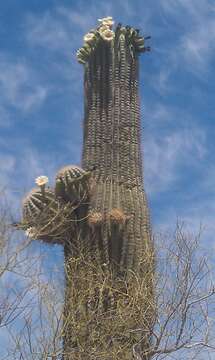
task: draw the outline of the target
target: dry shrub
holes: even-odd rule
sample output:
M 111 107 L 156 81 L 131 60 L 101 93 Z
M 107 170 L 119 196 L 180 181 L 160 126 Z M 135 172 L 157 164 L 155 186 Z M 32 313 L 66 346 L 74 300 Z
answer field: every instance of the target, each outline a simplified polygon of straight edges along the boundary
M 141 262 L 141 272 L 128 271 L 126 275 L 117 273 L 106 264 L 101 264 L 94 259 L 83 256 L 68 259 L 66 265 L 66 282 L 65 305 L 63 334 L 64 342 L 64 360 L 74 359 L 125 360 L 135 359 L 140 360 L 171 358 L 177 351 L 177 359 L 183 359 L 190 355 L 192 359 L 201 359 L 206 350 L 214 351 L 214 330 L 215 288 L 212 281 L 211 272 L 204 253 L 202 253 L 199 243 L 199 236 L 190 236 L 178 226 L 173 240 L 159 237 L 157 245 L 156 266 L 154 266 L 154 254 L 147 253 Z
M 64 326 L 65 359 L 126 359 L 132 359 L 133 347 L 137 345 L 141 348 L 140 344 L 149 347 L 150 339 L 154 320 L 153 315 L 155 307 L 153 302 L 152 281 L 152 275 L 151 271 L 146 270 L 140 276 L 130 271 L 128 276 L 120 276 L 113 271 L 105 264 L 100 265 L 94 261 L 87 260 L 85 255 L 80 257 L 69 259 L 66 265 L 65 321 Z M 145 269 L 151 269 L 147 258 L 147 265 L 145 260 Z

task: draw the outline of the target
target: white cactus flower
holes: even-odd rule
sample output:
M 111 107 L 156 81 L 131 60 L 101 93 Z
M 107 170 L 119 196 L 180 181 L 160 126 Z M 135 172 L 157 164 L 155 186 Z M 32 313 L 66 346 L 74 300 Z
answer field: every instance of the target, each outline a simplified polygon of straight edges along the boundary
M 112 20 L 107 20 L 102 23 L 102 24 L 107 26 L 111 28 L 113 27 L 114 23 L 114 21 Z
M 49 180 L 47 176 L 40 176 L 36 178 L 35 181 L 35 182 L 39 187 L 44 186 L 45 186 L 46 182 L 47 184 Z
M 104 29 L 103 31 L 99 31 L 100 34 L 103 40 L 107 41 L 111 41 L 113 40 L 115 35 L 113 31 L 109 29 Z
M 30 227 L 25 231 L 25 235 L 29 238 L 31 238 L 31 239 L 35 237 L 36 233 L 36 229 L 34 227 Z
M 103 25 L 105 25 L 109 27 L 110 29 L 114 24 L 114 22 L 112 17 L 110 16 L 100 19 L 97 20 Z
M 98 19 L 98 22 L 102 23 L 106 21 L 113 21 L 113 20 L 112 16 L 107 16 L 109 17 L 106 17 Z
M 91 43 L 95 38 L 95 37 L 94 33 L 87 33 L 84 37 L 84 42 L 89 43 Z

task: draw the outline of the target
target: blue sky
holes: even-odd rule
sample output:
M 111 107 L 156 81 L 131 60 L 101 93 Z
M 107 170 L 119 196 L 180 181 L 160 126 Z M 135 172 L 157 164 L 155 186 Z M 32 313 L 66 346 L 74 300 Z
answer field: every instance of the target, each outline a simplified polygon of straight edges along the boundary
M 184 221 L 192 231 L 197 232 L 201 223 L 204 228 L 205 239 L 214 249 L 215 175 L 214 153 L 215 149 L 214 104 L 213 97 L 214 89 L 215 7 L 213 0 L 196 0 L 134 1 L 55 1 L 15 1 L 9 0 L 0 4 L 0 35 L 1 39 L 0 58 L 0 130 L 0 181 L 1 187 L 6 187 L 9 196 L 18 208 L 23 193 L 34 186 L 34 178 L 44 173 L 53 179 L 57 169 L 63 165 L 80 162 L 82 136 L 83 100 L 83 68 L 76 62 L 75 52 L 82 43 L 82 37 L 90 29 L 96 25 L 97 18 L 110 15 L 117 21 L 140 28 L 143 34 L 151 34 L 152 52 L 142 56 L 140 60 L 142 115 L 144 129 L 143 140 L 145 184 L 151 210 L 152 222 L 155 231 L 175 226 L 177 219 Z
M 203 242 L 214 254 L 215 210 L 215 128 L 214 124 L 215 110 L 214 96 L 215 88 L 215 2 L 207 0 L 183 0 L 131 1 L 123 0 L 65 1 L 7 0 L 0 3 L 0 175 L 0 189 L 5 188 L 10 200 L 18 210 L 24 193 L 34 187 L 34 178 L 40 175 L 48 175 L 52 184 L 56 172 L 62 165 L 80 162 L 82 141 L 83 107 L 83 67 L 77 63 L 75 53 L 82 43 L 83 35 L 96 25 L 97 19 L 109 15 L 113 16 L 115 21 L 141 28 L 142 34 L 153 36 L 150 43 L 153 50 L 140 58 L 140 70 L 142 113 L 145 188 L 148 196 L 151 211 L 153 230 L 157 232 L 174 228 L 178 219 L 184 222 L 191 232 L 197 233 L 201 224 L 203 228 Z M 53 249 L 35 242 L 33 246 L 36 251 L 46 252 L 49 256 L 49 269 L 58 260 L 62 259 L 61 249 L 57 246 Z

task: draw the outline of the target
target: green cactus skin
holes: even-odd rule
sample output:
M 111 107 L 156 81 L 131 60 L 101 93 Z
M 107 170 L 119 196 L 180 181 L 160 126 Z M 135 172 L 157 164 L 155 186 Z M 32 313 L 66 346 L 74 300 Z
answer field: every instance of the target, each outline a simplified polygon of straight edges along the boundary
M 37 220 L 46 209 L 49 208 L 49 211 L 53 212 L 52 211 L 57 208 L 58 205 L 57 205 L 54 192 L 50 188 L 46 188 L 44 193 L 38 188 L 34 188 L 25 196 L 22 203 L 23 223 L 25 223 L 31 225 L 35 225 L 37 224 Z
M 85 170 L 93 169 L 92 176 L 95 181 L 95 191 L 90 203 L 90 209 L 103 214 L 104 218 L 108 218 L 108 213 L 114 208 L 121 208 L 129 219 L 118 239 L 112 233 L 112 227 L 109 220 L 103 222 L 100 241 L 103 248 L 102 255 L 103 261 L 111 263 L 113 255 L 122 269 L 138 269 L 140 258 L 152 247 L 148 205 L 143 186 L 143 176 L 141 146 L 141 136 L 140 107 L 138 88 L 138 63 L 139 53 L 144 51 L 144 38 L 139 36 L 138 32 L 132 28 L 119 25 L 115 32 L 115 39 L 111 42 L 100 41 L 92 52 L 85 66 L 85 77 L 84 81 L 85 101 L 84 136 L 83 144 L 82 165 Z M 113 254 L 112 244 L 118 242 L 122 245 L 118 246 L 117 254 Z
M 84 170 L 76 165 L 68 165 L 59 170 L 56 177 L 55 193 L 58 199 L 62 199 L 67 202 L 71 203 L 72 206 L 74 206 L 74 213 L 76 220 L 77 224 L 74 224 L 75 229 L 75 233 L 78 234 L 79 242 L 75 242 L 74 245 L 75 237 L 74 235 L 72 241 L 72 250 L 73 256 L 80 251 L 80 246 L 85 246 L 86 249 L 89 245 L 87 241 L 87 217 L 89 204 L 89 200 L 92 184 L 90 177 L 91 173 Z M 70 244 L 69 245 L 66 241 L 65 248 L 69 247 L 70 249 Z
M 65 201 L 69 201 L 74 204 L 79 204 L 85 202 L 89 199 L 89 182 L 90 172 L 85 171 L 76 165 L 70 165 L 66 166 L 59 170 L 56 177 L 55 193 L 57 197 L 62 197 Z
M 35 235 L 33 236 L 35 240 L 41 240 L 47 243 L 54 244 L 63 244 L 67 241 L 68 235 L 74 234 L 75 230 L 75 222 L 77 219 L 74 208 L 71 204 L 67 204 L 62 201 L 60 203 L 57 199 L 53 190 L 47 187 L 42 193 L 41 189 L 35 188 L 28 193 L 23 200 L 22 213 L 23 211 L 22 221 L 19 228 L 27 230 L 32 227 L 33 227 Z

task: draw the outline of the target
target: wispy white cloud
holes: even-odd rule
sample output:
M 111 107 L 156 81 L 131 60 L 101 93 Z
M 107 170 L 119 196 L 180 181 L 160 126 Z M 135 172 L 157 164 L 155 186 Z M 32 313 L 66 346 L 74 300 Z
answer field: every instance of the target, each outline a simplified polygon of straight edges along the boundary
M 69 56 L 73 51 L 81 46 L 82 38 L 85 32 L 89 30 L 89 28 L 96 25 L 96 13 L 100 13 L 100 9 L 105 7 L 102 3 L 99 7 L 95 7 L 94 11 L 91 6 L 86 13 L 86 6 L 80 6 L 78 10 L 75 10 L 61 6 L 56 8 L 51 12 L 47 12 L 41 15 L 43 16 L 28 15 L 26 19 L 26 38 L 30 46 L 41 46 L 53 52 L 54 51 L 63 52 L 63 55 Z
M 166 203 L 160 204 L 160 208 L 161 212 L 159 217 L 155 218 L 153 216 L 153 229 L 154 233 L 162 233 L 169 232 L 174 233 L 175 228 L 177 223 L 183 225 L 184 230 L 187 235 L 189 233 L 193 236 L 197 235 L 201 229 L 201 243 L 205 250 L 208 246 L 210 249 L 210 253 L 213 259 L 215 254 L 215 224 L 214 220 L 215 206 L 215 195 L 211 198 L 204 198 L 203 194 L 199 190 L 199 194 L 188 199 L 184 198 L 181 190 L 181 196 L 183 197 L 184 201 L 181 207 L 178 207 L 175 201 L 167 205 L 168 199 Z
M 58 18 L 55 14 L 50 14 L 49 12 L 38 16 L 28 15 L 26 21 L 26 38 L 30 46 L 42 46 L 52 50 L 52 51 L 59 50 L 69 52 L 73 36 L 75 39 L 74 32 L 70 34 L 69 33 L 68 29 L 63 20 Z
M 49 50 L 55 51 L 57 50 L 64 51 L 68 56 L 74 48 L 80 48 L 83 35 L 91 28 L 95 28 L 97 25 L 97 19 L 110 15 L 113 16 L 116 22 L 131 19 L 132 22 L 135 17 L 136 26 L 142 24 L 150 17 L 148 8 L 140 14 L 137 13 L 137 8 L 141 6 L 141 1 L 138 1 L 136 5 L 126 0 L 118 0 L 117 3 L 113 0 L 106 2 L 92 3 L 88 6 L 83 2 L 78 3 L 75 9 L 72 7 L 68 7 L 61 5 L 56 7 L 51 10 L 39 15 L 28 14 L 26 18 L 26 36 L 28 43 L 32 46 L 44 46 L 49 48 Z
M 142 107 L 143 111 L 144 119 L 146 119 L 147 125 L 150 129 L 158 130 L 159 132 L 160 126 L 165 126 L 171 124 L 171 123 L 174 119 L 174 118 L 179 111 L 180 110 L 176 109 L 169 104 L 163 103 L 159 101 L 154 106 L 149 101 L 146 107 L 144 106 L 145 101 L 143 99 Z
M 215 251 L 215 240 L 214 236 L 215 228 L 214 218 L 215 208 L 215 193 L 214 189 L 215 179 L 215 165 L 209 161 L 210 155 L 208 145 L 210 141 L 208 137 L 207 127 L 203 124 L 199 126 L 197 119 L 192 118 L 191 114 L 187 114 L 184 110 L 178 109 L 169 104 L 158 103 L 146 117 L 150 123 L 147 127 L 147 135 L 144 142 L 145 162 L 144 166 L 145 174 L 145 187 L 150 199 L 159 210 L 152 208 L 153 228 L 155 232 L 173 232 L 176 226 L 177 221 L 185 223 L 185 230 L 195 235 L 202 227 L 202 239 L 205 245 L 210 245 Z M 176 119 L 180 119 L 181 128 L 172 126 Z
M 183 129 L 179 131 L 173 131 L 146 140 L 144 144 L 145 154 L 145 174 L 146 186 L 150 194 L 154 196 L 156 193 L 168 190 L 171 191 L 171 187 L 184 176 L 187 176 L 183 172 L 183 168 L 189 165 L 193 167 L 197 166 L 203 159 L 206 154 L 206 140 L 204 131 L 197 128 L 193 128 L 191 129 Z
M 48 91 L 48 89 L 38 80 L 37 75 L 25 61 L 21 61 L 19 60 L 15 61 L 11 58 L 4 54 L 1 54 L 0 59 L 0 88 L 1 94 L 0 105 L 2 109 L 6 112 L 7 111 L 3 109 L 14 107 L 22 112 L 27 112 L 32 110 L 41 105 L 46 98 Z
M 15 169 L 15 163 L 16 165 L 15 157 L 11 155 L 7 154 L 1 154 L 0 157 L 0 190 L 6 186 L 7 186 L 10 175 L 11 176 Z
M 182 81 L 191 76 L 198 80 L 205 81 L 208 77 L 213 68 L 213 64 L 215 57 L 215 26 L 214 22 L 215 8 L 211 1 L 207 0 L 203 1 L 199 0 L 195 1 L 191 0 L 166 0 L 159 3 L 157 9 L 151 8 L 151 12 L 149 17 L 148 28 L 152 22 L 152 50 L 153 63 L 155 67 L 153 73 L 150 73 L 150 83 L 157 93 L 163 95 L 168 94 L 175 90 L 176 85 L 175 80 L 177 77 L 177 88 L 180 94 L 180 84 L 181 79 L 177 75 L 182 74 Z M 153 19 L 159 14 L 160 20 L 160 28 L 155 26 Z M 143 28 L 144 24 L 141 27 Z
M 181 41 L 181 45 L 182 55 L 192 71 L 194 66 L 196 71 L 201 71 L 206 72 L 208 66 L 214 57 L 215 43 L 215 24 L 214 19 L 207 19 L 202 20 L 198 25 L 194 27 L 192 31 L 184 35 Z
M 165 12 L 169 17 L 169 19 L 175 23 L 178 28 L 177 36 L 175 39 L 175 43 L 172 43 L 172 49 L 167 57 L 167 61 L 169 64 L 169 68 L 173 67 L 173 70 L 182 66 L 180 65 L 186 66 L 187 70 L 199 77 L 208 71 L 208 67 L 214 58 L 215 31 L 214 16 L 215 14 L 214 7 L 211 2 L 207 0 L 203 1 L 199 0 L 195 1 L 189 0 L 166 0 L 160 4 Z M 167 67 L 167 76 L 170 75 L 169 69 Z
M 50 185 L 54 184 L 54 179 L 56 171 L 56 167 L 55 158 L 51 155 L 43 154 L 42 152 L 38 153 L 32 146 L 25 146 L 24 150 L 16 154 L 12 154 L 2 153 L 0 157 L 0 191 L 3 191 L 9 203 L 11 203 L 14 214 L 17 212 L 20 213 L 21 200 L 25 193 L 27 193 L 31 189 L 36 186 L 35 182 L 35 178 L 41 175 L 47 175 L 50 181 Z
M 214 6 L 210 0 L 196 0 L 195 2 L 192 0 L 165 0 L 165 1 L 161 3 L 161 5 L 165 11 L 170 14 L 180 17 L 179 21 L 183 21 L 182 17 L 180 16 L 184 16 L 185 19 L 188 15 L 189 17 L 191 16 L 190 20 L 193 21 L 200 20 L 198 19 L 205 15 L 209 12 L 214 11 Z

